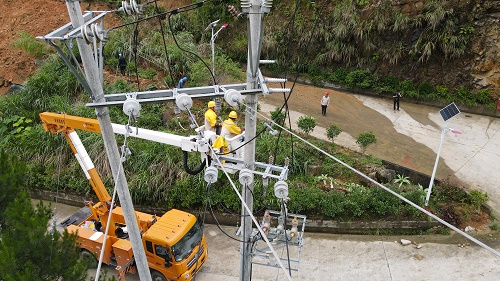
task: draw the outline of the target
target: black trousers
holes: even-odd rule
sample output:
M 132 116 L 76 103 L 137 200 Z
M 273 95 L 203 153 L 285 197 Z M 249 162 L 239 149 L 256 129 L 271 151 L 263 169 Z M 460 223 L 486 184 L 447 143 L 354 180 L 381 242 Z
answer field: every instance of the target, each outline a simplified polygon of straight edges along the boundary
M 395 100 L 394 103 L 394 110 L 399 110 L 399 100 Z
M 326 114 L 327 105 L 321 105 L 322 107 L 322 115 L 325 116 Z

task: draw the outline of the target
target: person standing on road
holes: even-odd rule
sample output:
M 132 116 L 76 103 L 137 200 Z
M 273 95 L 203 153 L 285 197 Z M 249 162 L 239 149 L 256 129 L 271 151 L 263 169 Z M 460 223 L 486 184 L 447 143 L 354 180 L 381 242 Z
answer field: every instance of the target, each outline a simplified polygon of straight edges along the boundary
M 125 75 L 126 72 L 127 62 L 126 60 L 120 52 L 118 60 L 118 64 L 120 69 L 121 74 L 124 75 Z
M 178 87 L 176 88 L 184 88 L 185 84 L 187 83 L 188 79 L 187 77 L 184 77 L 180 79 L 178 83 Z
M 399 111 L 400 98 L 402 97 L 401 93 L 399 92 L 398 92 L 393 95 L 394 107 L 393 105 L 394 111 Z
M 327 92 L 325 92 L 325 94 L 322 98 L 320 103 L 322 108 L 322 115 L 325 116 L 326 116 L 326 110 L 330 102 L 329 93 Z

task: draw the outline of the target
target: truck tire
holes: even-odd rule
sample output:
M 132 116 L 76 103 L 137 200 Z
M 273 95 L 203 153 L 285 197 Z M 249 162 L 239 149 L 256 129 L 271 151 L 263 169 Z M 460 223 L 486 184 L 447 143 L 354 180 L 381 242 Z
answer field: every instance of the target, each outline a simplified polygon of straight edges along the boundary
M 153 281 L 168 281 L 164 276 L 164 275 L 157 271 L 151 271 L 151 277 Z
M 94 268 L 97 267 L 97 262 L 98 262 L 96 258 L 92 253 L 87 250 L 82 250 L 82 251 L 80 254 L 80 258 L 85 261 L 85 262 L 90 268 Z

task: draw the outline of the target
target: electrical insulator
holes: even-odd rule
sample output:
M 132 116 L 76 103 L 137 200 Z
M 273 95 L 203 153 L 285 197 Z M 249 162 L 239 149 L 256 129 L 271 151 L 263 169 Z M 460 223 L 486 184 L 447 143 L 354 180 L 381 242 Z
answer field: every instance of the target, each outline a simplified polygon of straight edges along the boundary
M 282 215 L 281 214 L 278 218 L 278 226 L 276 228 L 276 233 L 279 235 L 283 233 L 284 231 L 284 219 Z
M 295 216 L 292 221 L 292 227 L 289 233 L 289 234 L 291 238 L 292 239 L 297 236 L 298 228 L 298 221 L 297 216 Z
M 271 217 L 270 216 L 269 211 L 266 211 L 263 218 L 262 230 L 265 232 L 267 232 L 269 229 L 270 225 L 270 221 Z
M 239 15 L 239 11 L 232 5 L 228 5 L 228 10 L 233 16 L 238 17 Z

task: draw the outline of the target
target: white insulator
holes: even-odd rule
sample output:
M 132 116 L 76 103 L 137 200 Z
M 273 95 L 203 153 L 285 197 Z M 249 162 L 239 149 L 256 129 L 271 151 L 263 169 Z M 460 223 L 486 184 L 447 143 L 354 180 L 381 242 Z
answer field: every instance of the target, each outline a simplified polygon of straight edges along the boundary
M 124 102 L 123 107 L 123 112 L 128 116 L 134 118 L 138 118 L 140 115 L 141 106 L 140 104 L 135 98 L 131 97 L 127 97 L 127 100 Z
M 81 33 L 83 38 L 86 42 L 88 44 L 92 43 L 91 35 L 91 28 L 87 28 L 89 27 L 87 25 L 83 25 L 81 29 Z
M 127 1 L 122 1 L 122 6 L 123 10 L 126 15 L 131 15 L 131 8 L 129 4 L 128 5 Z
M 224 97 L 225 101 L 230 105 L 233 106 L 237 106 L 239 102 L 240 104 L 241 98 L 241 93 L 238 91 L 234 89 L 230 89 L 226 91 L 225 90 Z
M 284 181 L 280 181 L 282 180 L 275 182 L 274 188 L 275 196 L 280 199 L 286 199 L 288 196 L 288 184 Z
M 97 42 L 101 42 L 105 41 L 105 38 L 104 33 L 100 25 L 96 24 L 92 24 L 91 26 L 91 30 L 93 35 L 97 40 Z
M 292 91 L 288 88 L 269 88 L 269 93 L 278 93 L 289 92 Z
M 140 12 L 139 8 L 135 0 L 130 0 L 130 3 L 131 9 L 134 13 L 139 14 Z
M 259 60 L 259 63 L 262 64 L 272 64 L 276 63 L 276 60 Z
M 204 175 L 204 180 L 208 183 L 214 183 L 217 181 L 218 177 L 218 172 L 217 168 L 211 166 L 207 168 L 206 169 Z
M 268 82 L 275 82 L 282 83 L 287 82 L 287 79 L 281 78 L 266 78 L 263 80 L 267 83 Z
M 267 13 L 269 13 L 271 8 L 272 8 L 272 0 L 264 0 L 262 4 L 262 12 Z
M 253 178 L 254 176 L 251 170 L 247 169 L 242 169 L 239 174 L 239 182 L 244 185 L 245 184 L 249 184 L 253 183 Z
M 186 94 L 179 94 L 176 98 L 176 104 L 179 108 L 181 110 L 185 111 L 191 108 L 193 103 L 192 100 L 192 98 Z

